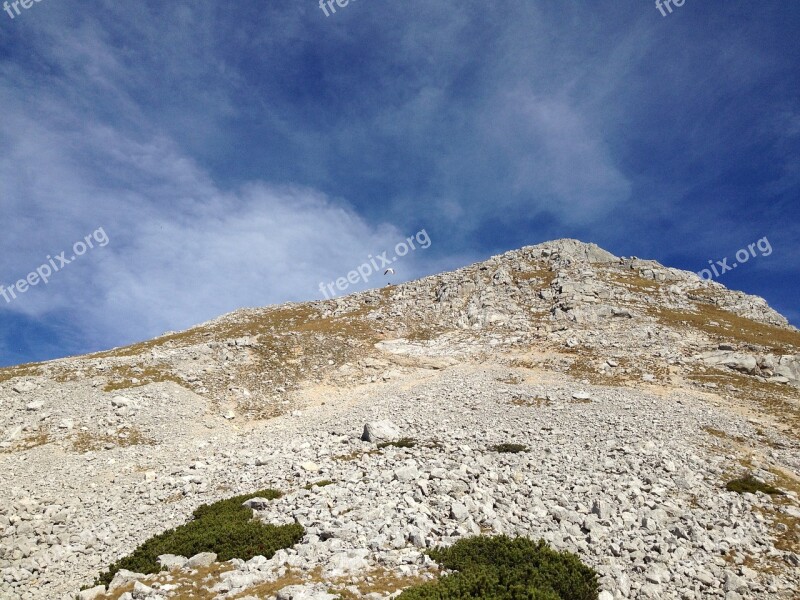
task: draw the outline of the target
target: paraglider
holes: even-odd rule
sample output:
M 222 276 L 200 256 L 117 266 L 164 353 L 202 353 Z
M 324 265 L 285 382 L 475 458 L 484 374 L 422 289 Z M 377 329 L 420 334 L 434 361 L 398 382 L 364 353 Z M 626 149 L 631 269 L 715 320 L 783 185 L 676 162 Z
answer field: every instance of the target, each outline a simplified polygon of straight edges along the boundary
M 394 275 L 395 273 L 394 269 L 390 268 L 389 268 L 384 272 L 384 276 L 390 275 Z M 387 282 L 386 287 L 391 287 L 392 285 L 392 283 L 391 282 Z

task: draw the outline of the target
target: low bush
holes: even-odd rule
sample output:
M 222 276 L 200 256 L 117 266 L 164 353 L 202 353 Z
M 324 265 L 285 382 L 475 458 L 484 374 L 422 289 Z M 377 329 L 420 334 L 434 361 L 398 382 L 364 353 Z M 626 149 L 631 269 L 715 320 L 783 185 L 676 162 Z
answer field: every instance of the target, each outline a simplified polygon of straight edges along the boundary
M 527 452 L 527 446 L 519 444 L 509 443 L 502 443 L 504 444 L 499 444 L 492 447 L 494 451 L 502 453 L 516 453 Z
M 768 484 L 763 483 L 750 474 L 743 477 L 729 481 L 726 485 L 726 489 L 733 492 L 741 493 L 753 493 L 760 492 L 771 495 L 783 495 L 782 491 Z
M 211 504 L 198 507 L 189 522 L 148 539 L 131 554 L 112 564 L 98 579 L 95 585 L 108 585 L 119 570 L 124 569 L 139 573 L 150 574 L 159 572 L 158 555 L 171 554 L 189 557 L 202 552 L 214 552 L 221 562 L 236 558 L 247 560 L 259 554 L 269 558 L 278 550 L 291 547 L 303 537 L 304 529 L 298 524 L 280 526 L 266 525 L 252 518 L 252 510 L 241 505 L 247 500 L 257 497 L 275 499 L 281 496 L 280 492 L 273 490 L 262 490 L 255 493 L 237 496 Z
M 492 537 L 481 536 L 462 540 L 448 548 L 432 550 L 428 553 L 442 567 L 455 572 L 437 580 L 407 589 L 399 596 L 399 600 L 597 600 L 599 588 L 595 571 L 582 563 L 576 555 L 566 552 L 555 552 L 543 541 L 535 542 L 526 538 Z

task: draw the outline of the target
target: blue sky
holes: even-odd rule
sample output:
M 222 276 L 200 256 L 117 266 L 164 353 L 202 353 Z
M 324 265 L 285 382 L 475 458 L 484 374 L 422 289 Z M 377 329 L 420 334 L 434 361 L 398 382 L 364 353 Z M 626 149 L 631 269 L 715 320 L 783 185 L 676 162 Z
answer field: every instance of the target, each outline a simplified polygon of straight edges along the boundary
M 567 236 L 593 242 L 619 255 L 637 255 L 695 271 L 767 236 L 773 250 L 722 276 L 720 283 L 763 296 L 796 324 L 800 323 L 798 258 L 800 169 L 800 4 L 794 1 L 712 3 L 690 0 L 665 18 L 650 1 L 566 2 L 526 0 L 354 1 L 327 17 L 314 0 L 209 3 L 42 0 L 13 18 L 0 11 L 0 282 L 8 288 L 57 254 L 101 228 L 109 239 L 8 303 L 0 297 L 0 366 L 45 359 L 125 344 L 189 326 L 241 307 L 322 298 L 318 283 L 333 280 L 423 228 L 433 242 L 395 263 L 397 281 L 455 268 L 513 248 Z

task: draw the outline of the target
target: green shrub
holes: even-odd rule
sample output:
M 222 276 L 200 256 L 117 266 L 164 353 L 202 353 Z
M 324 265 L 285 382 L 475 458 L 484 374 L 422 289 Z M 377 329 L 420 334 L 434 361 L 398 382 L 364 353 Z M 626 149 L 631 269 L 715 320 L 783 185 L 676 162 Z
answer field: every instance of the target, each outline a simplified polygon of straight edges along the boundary
M 492 447 L 494 451 L 502 453 L 516 453 L 527 452 L 528 449 L 527 446 L 521 444 L 507 443 L 502 443 L 504 444 L 499 444 Z
M 400 600 L 597 600 L 599 588 L 595 571 L 582 563 L 575 554 L 553 551 L 543 540 L 537 542 L 524 538 L 511 538 L 504 536 L 487 537 L 480 536 L 461 540 L 449 548 L 432 550 L 429 555 L 445 569 L 456 571 L 437 580 L 407 589 L 399 596 Z
M 417 445 L 417 441 L 412 438 L 403 438 L 396 441 L 382 442 L 377 444 L 377 447 L 381 449 L 388 447 L 408 448 L 412 448 Z
M 770 485 L 761 482 L 751 475 L 745 475 L 747 476 L 729 481 L 726 485 L 727 490 L 739 493 L 752 493 L 761 492 L 765 494 L 776 495 L 783 495 L 782 491 Z
M 269 558 L 278 550 L 293 546 L 304 536 L 304 529 L 298 524 L 280 526 L 266 525 L 252 518 L 252 510 L 241 505 L 248 499 L 262 497 L 272 500 L 281 496 L 280 492 L 273 490 L 264 490 L 251 494 L 237 496 L 208 505 L 198 506 L 189 522 L 148 539 L 131 554 L 112 564 L 98 579 L 95 585 L 108 585 L 119 570 L 123 569 L 146 574 L 159 573 L 158 555 L 172 554 L 190 557 L 201 552 L 215 552 L 221 562 L 236 558 L 247 560 L 259 554 Z

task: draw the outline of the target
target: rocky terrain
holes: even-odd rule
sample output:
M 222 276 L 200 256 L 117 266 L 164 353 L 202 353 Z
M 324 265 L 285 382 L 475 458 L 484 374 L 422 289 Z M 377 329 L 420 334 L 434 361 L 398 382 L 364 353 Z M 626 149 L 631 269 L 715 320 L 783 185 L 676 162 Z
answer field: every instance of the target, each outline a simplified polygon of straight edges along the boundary
M 284 491 L 281 499 L 253 504 L 256 516 L 270 524 L 300 522 L 307 532 L 300 544 L 267 558 L 217 563 L 213 556 L 164 558 L 172 570 L 153 577 L 121 572 L 109 588 L 83 591 L 82 598 L 382 598 L 441 573 L 423 550 L 483 532 L 524 535 L 575 553 L 601 575 L 601 598 L 796 598 L 800 593 L 800 334 L 762 300 L 651 261 L 612 255 L 592 245 L 562 240 L 516 250 L 450 273 L 328 301 L 242 310 L 179 333 L 93 355 L 0 370 L 0 598 L 73 598 L 107 566 L 155 534 L 184 523 L 200 504 L 265 488 Z M 729 492 L 725 483 L 747 474 L 784 492 L 776 494 Z M 518 452 L 502 452 L 502 444 L 516 444 Z

